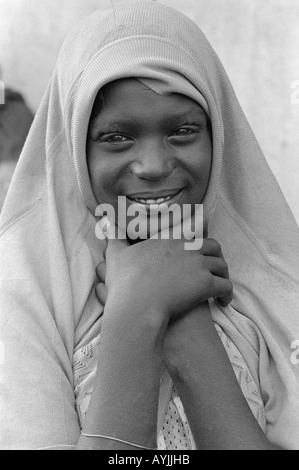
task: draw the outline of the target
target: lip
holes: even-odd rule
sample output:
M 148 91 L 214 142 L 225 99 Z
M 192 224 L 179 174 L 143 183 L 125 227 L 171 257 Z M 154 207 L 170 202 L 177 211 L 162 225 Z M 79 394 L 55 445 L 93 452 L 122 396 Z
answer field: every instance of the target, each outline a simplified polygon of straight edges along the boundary
M 156 199 L 168 197 L 174 197 L 179 193 L 185 188 L 172 188 L 174 189 L 162 190 L 164 191 L 146 192 L 141 192 L 137 193 L 127 194 L 126 197 L 135 201 L 137 199 Z

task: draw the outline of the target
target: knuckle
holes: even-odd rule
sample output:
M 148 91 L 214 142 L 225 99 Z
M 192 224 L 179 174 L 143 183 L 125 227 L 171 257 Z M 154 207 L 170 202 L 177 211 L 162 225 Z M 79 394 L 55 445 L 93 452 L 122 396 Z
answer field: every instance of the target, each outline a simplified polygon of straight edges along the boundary
M 106 287 L 104 283 L 100 282 L 96 287 L 95 289 L 97 298 L 101 302 L 99 303 L 105 304 L 107 295 Z
M 103 266 L 104 261 L 102 261 L 97 265 L 96 270 L 97 272 L 101 270 L 102 264 Z
M 233 291 L 233 285 L 230 279 L 225 280 L 227 281 L 227 289 L 231 294 Z
M 213 238 L 208 238 L 207 241 L 208 239 L 209 243 L 213 245 L 213 246 L 217 246 L 218 244 L 217 240 Z
M 228 277 L 229 275 L 229 268 L 227 263 L 223 258 L 222 264 L 223 266 L 223 270 L 226 276 Z
M 97 274 L 100 278 L 101 277 L 105 276 L 106 267 L 106 263 L 105 261 L 101 261 L 98 265 L 96 269 Z
M 218 262 L 221 269 L 224 270 L 228 269 L 228 266 L 225 260 L 221 257 L 222 258 L 219 258 Z
M 221 246 L 219 242 L 215 239 L 211 238 L 209 239 L 211 242 L 211 244 L 212 248 L 216 251 L 214 252 L 221 253 L 222 251 Z

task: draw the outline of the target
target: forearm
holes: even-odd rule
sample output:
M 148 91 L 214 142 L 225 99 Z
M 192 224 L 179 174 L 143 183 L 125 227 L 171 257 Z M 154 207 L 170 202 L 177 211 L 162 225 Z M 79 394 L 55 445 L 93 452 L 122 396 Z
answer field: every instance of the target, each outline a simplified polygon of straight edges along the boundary
M 196 444 L 198 449 L 226 450 L 231 449 L 237 450 L 248 449 L 274 450 L 253 415 L 241 390 L 228 357 L 211 319 L 208 304 L 202 304 L 196 318 L 192 323 L 192 329 L 189 333 L 189 341 L 182 344 L 178 361 L 170 367 L 171 374 L 186 411 Z M 198 348 L 195 355 L 193 345 L 198 343 Z M 185 327 L 190 328 L 191 324 Z
M 109 311 L 109 304 L 105 309 L 104 315 L 109 319 L 103 322 L 97 369 L 92 396 L 83 428 L 84 433 L 106 435 L 118 438 L 150 448 L 156 448 L 158 402 L 161 370 L 162 343 L 159 336 L 159 329 L 155 323 L 141 318 L 140 311 L 135 316 L 133 312 L 122 311 L 119 315 Z M 78 445 L 78 449 L 134 449 L 133 447 L 110 440 L 81 436 Z

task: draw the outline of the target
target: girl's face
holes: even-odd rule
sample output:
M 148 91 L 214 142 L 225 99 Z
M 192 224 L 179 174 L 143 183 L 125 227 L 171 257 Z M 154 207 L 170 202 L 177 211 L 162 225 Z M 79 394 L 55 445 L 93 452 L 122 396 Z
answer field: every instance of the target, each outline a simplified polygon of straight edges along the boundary
M 107 203 L 114 207 L 117 222 L 118 215 L 118 196 L 125 196 L 126 205 L 137 203 L 148 210 L 154 204 L 160 204 L 166 200 L 167 204 L 176 203 L 183 209 L 183 204 L 190 204 L 193 213 L 196 204 L 201 204 L 209 183 L 212 158 L 212 149 L 208 118 L 201 106 L 191 99 L 181 94 L 158 95 L 138 80 L 129 78 L 116 81 L 106 85 L 103 94 L 103 102 L 99 114 L 91 119 L 87 141 L 87 158 L 92 187 L 99 204 Z

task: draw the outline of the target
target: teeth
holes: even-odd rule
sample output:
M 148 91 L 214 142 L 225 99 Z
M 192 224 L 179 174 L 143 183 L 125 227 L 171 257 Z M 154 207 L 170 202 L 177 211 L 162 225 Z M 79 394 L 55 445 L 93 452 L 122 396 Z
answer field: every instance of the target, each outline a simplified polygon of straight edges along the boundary
M 164 202 L 166 202 L 172 198 L 174 196 L 170 196 L 163 198 L 163 197 L 156 199 L 134 199 L 137 203 L 148 204 L 160 204 Z
M 157 200 L 156 201 L 157 205 L 158 204 L 162 203 L 170 199 L 172 197 L 168 197 L 166 198 L 160 198 Z

